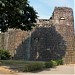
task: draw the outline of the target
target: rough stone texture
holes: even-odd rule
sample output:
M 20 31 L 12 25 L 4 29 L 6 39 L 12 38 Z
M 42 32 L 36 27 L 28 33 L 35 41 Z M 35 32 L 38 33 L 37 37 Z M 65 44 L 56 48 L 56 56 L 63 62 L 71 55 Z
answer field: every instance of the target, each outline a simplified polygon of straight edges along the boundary
M 25 31 L 17 30 L 10 29 L 9 31 L 5 33 L 1 33 L 0 35 L 1 36 L 0 39 L 1 44 L 0 42 L 0 48 L 2 48 L 10 51 L 11 56 L 12 54 L 12 59 L 14 57 L 16 59 L 29 59 L 26 57 L 29 57 L 25 55 L 28 55 L 24 53 L 28 53 L 27 52 L 29 48 L 30 44 L 28 41 L 30 40 L 28 39 L 30 35 L 29 36 L 29 32 Z
M 74 25 L 73 10 L 71 8 L 65 7 L 55 7 L 54 11 L 52 15 L 53 16 L 49 18 L 51 19 L 38 19 L 36 25 L 36 26 L 33 30 L 28 32 L 19 30 L 15 30 L 11 29 L 7 32 L 5 33 L 1 33 L 0 36 L 0 47 L 5 49 L 9 50 L 13 58 L 15 59 L 32 60 L 46 61 L 54 59 L 63 59 L 64 63 L 73 63 L 75 62 L 75 58 L 74 54 L 75 56 L 74 43 Z

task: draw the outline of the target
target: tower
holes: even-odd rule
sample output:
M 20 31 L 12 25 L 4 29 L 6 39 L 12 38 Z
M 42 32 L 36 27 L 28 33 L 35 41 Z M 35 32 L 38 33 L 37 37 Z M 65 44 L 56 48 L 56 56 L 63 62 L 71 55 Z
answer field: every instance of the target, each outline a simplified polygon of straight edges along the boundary
M 73 10 L 71 8 L 63 7 L 64 8 L 60 7 L 56 7 L 54 10 L 54 21 L 55 19 L 54 24 L 55 26 L 57 31 L 59 32 L 65 41 L 66 49 L 65 55 L 63 59 L 64 59 L 64 63 L 73 63 L 75 61 L 74 56 L 74 23 Z

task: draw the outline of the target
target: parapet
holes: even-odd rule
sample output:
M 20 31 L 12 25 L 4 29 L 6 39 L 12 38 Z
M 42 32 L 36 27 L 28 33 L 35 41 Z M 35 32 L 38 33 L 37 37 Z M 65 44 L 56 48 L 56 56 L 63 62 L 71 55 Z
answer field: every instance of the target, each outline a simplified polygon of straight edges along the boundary
M 73 11 L 73 9 L 69 7 L 55 7 L 54 11 L 58 10 L 56 11 L 60 10 L 69 11 Z

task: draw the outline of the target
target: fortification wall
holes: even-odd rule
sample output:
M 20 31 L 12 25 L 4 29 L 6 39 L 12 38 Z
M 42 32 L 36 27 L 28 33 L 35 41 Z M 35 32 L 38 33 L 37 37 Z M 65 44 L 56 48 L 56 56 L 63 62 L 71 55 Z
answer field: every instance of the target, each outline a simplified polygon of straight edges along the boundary
M 0 48 L 4 49 L 9 50 L 9 51 L 12 56 L 13 57 L 15 58 L 13 59 L 27 59 L 28 55 L 27 57 L 27 52 L 29 48 L 29 39 L 28 39 L 30 36 L 30 32 L 19 30 L 9 29 L 8 32 L 2 33 L 0 35 Z
M 16 30 L 10 29 L 8 32 L 4 33 L 0 33 L 0 48 L 6 49 L 9 50 L 13 58 L 14 59 L 33 60 L 46 61 L 50 60 L 63 59 L 64 61 L 64 63 L 71 63 L 75 62 L 75 58 L 74 54 L 75 56 L 74 45 L 74 25 L 73 10 L 71 8 L 65 7 L 55 7 L 55 8 L 51 17 L 49 18 L 51 19 L 38 19 L 36 25 L 36 26 L 32 31 L 26 32 L 28 31 Z
M 34 60 L 41 60 L 45 61 L 46 60 L 59 59 L 63 59 L 64 61 L 64 63 L 73 63 L 75 61 L 74 54 L 75 53 L 74 50 L 74 25 L 73 10 L 71 8 L 63 7 L 55 7 L 54 11 L 52 15 L 49 20 L 39 19 L 38 23 L 37 21 L 37 25 L 38 25 L 33 33 L 32 32 L 31 39 L 31 54 L 30 52 L 31 56 L 30 56 L 31 58 L 29 59 Z

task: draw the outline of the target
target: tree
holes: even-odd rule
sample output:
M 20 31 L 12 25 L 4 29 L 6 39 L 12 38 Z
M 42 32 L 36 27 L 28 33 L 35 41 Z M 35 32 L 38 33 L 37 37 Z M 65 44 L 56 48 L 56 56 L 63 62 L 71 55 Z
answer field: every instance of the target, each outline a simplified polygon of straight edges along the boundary
M 8 30 L 8 28 L 12 28 L 24 30 L 30 30 L 34 27 L 32 26 L 35 26 L 35 24 L 37 17 L 37 13 L 32 6 L 29 5 L 28 0 L 0 0 L 0 28 L 2 32 L 4 32 Z

